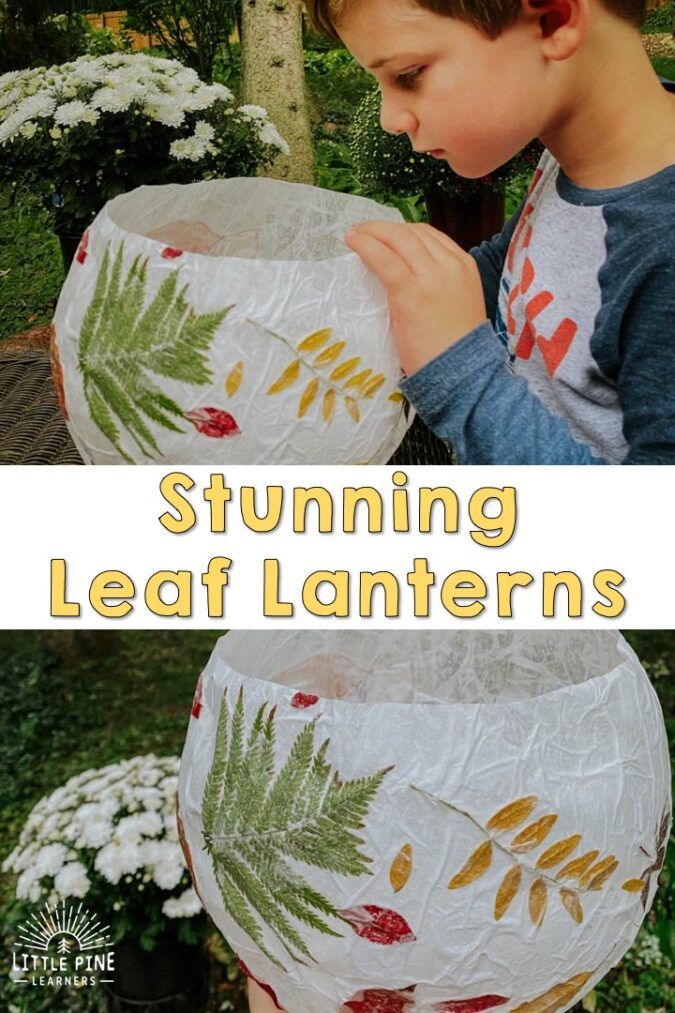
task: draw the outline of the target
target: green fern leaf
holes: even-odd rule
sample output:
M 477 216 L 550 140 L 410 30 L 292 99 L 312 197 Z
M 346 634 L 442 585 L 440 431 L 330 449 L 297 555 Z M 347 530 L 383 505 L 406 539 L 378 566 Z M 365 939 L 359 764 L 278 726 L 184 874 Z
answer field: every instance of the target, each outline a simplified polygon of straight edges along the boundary
M 369 875 L 371 860 L 363 851 L 362 831 L 371 804 L 388 770 L 350 781 L 344 781 L 326 759 L 329 739 L 316 748 L 317 719 L 304 725 L 283 760 L 277 761 L 275 728 L 276 708 L 260 707 L 247 730 L 244 695 L 241 689 L 233 710 L 225 693 L 221 703 L 212 768 L 207 776 L 202 805 L 203 834 L 227 912 L 264 952 L 264 928 L 272 932 L 294 960 L 312 959 L 311 952 L 300 931 L 301 924 L 325 935 L 341 936 L 326 919 L 339 917 L 335 905 L 308 883 L 297 867 L 302 864 L 347 876 Z
M 125 460 L 134 463 L 131 454 L 122 447 L 121 431 L 126 430 L 143 456 L 158 456 L 161 452 L 150 424 L 175 432 L 182 432 L 183 409 L 158 386 L 160 378 L 201 387 L 212 380 L 207 357 L 214 336 L 231 308 L 199 315 L 189 305 L 186 286 L 178 289 L 179 271 L 170 271 L 151 299 L 147 298 L 147 261 L 137 256 L 125 273 L 123 242 L 112 257 L 110 245 L 105 250 L 91 302 L 85 313 L 79 337 L 78 366 L 82 374 L 84 391 L 92 420 Z

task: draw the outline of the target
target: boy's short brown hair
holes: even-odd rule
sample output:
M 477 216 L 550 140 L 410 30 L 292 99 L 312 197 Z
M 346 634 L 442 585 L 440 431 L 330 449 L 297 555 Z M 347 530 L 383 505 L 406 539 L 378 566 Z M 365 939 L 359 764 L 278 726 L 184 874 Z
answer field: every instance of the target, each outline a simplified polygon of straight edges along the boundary
M 457 18 L 470 23 L 484 31 L 488 36 L 495 38 L 510 25 L 516 21 L 522 5 L 522 0 L 413 0 L 417 5 L 438 14 Z M 338 39 L 337 27 L 341 18 L 357 0 L 304 0 L 311 23 L 317 30 Z M 645 15 L 645 0 L 599 0 L 605 7 L 638 27 L 643 23 Z

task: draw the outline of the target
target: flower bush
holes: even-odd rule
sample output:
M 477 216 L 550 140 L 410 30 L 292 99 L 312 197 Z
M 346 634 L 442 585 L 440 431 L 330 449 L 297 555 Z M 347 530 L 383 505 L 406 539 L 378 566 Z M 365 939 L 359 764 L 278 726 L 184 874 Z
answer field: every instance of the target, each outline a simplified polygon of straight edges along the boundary
M 384 190 L 400 196 L 410 196 L 421 193 L 440 193 L 459 196 L 467 196 L 486 187 L 498 192 L 505 192 L 514 179 L 525 172 L 532 172 L 538 161 L 541 150 L 537 144 L 531 145 L 519 155 L 490 175 L 478 180 L 467 179 L 456 175 L 445 160 L 438 160 L 429 155 L 414 152 L 407 136 L 387 134 L 380 125 L 381 96 L 379 90 L 373 90 L 364 99 L 356 112 L 350 136 L 350 147 L 357 175 L 366 188 L 375 192 Z
M 191 885 L 178 836 L 175 799 L 179 761 L 177 757 L 156 757 L 152 753 L 81 773 L 36 804 L 25 823 L 16 847 L 2 864 L 3 871 L 17 874 L 16 899 L 33 904 L 85 898 L 96 914 L 110 924 L 113 941 L 136 939 L 147 948 L 152 948 L 157 937 L 172 931 L 181 941 L 190 942 L 200 937 L 192 921 L 202 913 L 201 903 Z
M 261 106 L 237 106 L 230 90 L 222 84 L 205 84 L 194 71 L 177 62 L 144 54 L 113 53 L 100 56 L 86 56 L 59 66 L 7 73 L 0 78 L 0 182 L 26 187 L 39 194 L 51 210 L 57 232 L 79 236 L 103 204 L 116 195 L 143 184 L 182 183 L 222 176 L 252 175 L 258 167 L 271 163 L 280 151 L 288 152 L 288 146 Z

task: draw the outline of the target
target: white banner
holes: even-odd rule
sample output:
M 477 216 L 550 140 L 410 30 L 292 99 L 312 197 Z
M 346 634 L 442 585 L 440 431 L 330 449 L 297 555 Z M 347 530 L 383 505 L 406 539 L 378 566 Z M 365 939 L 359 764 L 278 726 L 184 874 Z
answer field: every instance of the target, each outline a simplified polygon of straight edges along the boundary
M 671 508 L 672 476 L 669 468 L 465 467 L 230 467 L 218 472 L 206 467 L 152 467 L 5 467 L 0 470 L 2 489 L 0 624 L 1 628 L 232 628 L 297 627 L 407 628 L 584 627 L 672 628 L 675 543 L 667 521 Z

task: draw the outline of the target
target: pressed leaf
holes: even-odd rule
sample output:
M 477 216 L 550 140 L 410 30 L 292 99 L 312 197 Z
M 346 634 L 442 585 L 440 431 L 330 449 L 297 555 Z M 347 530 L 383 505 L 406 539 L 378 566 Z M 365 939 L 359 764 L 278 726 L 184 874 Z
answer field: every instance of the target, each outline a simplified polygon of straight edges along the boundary
M 633 878 L 628 880 L 622 884 L 622 890 L 631 893 L 640 893 L 643 891 L 645 884 L 642 879 Z
M 315 351 L 321 348 L 326 342 L 332 334 L 332 328 L 323 328 L 309 335 L 301 341 L 297 349 L 301 353 Z
M 414 997 L 415 985 L 409 988 L 399 990 L 377 989 L 365 989 L 343 1004 L 339 1013 L 382 1013 L 407 1013 L 415 1008 Z
M 296 382 L 300 375 L 301 365 L 300 360 L 295 359 L 287 366 L 279 377 L 270 387 L 267 392 L 269 396 L 280 392 L 290 387 Z
M 379 374 L 367 381 L 363 387 L 363 393 L 364 397 L 369 398 L 373 397 L 378 390 L 383 386 L 386 381 L 385 375 Z
M 536 864 L 536 869 L 549 869 L 559 864 L 567 858 L 578 846 L 581 840 L 581 835 L 573 835 L 556 843 L 546 850 L 539 858 Z
M 301 397 L 298 410 L 298 418 L 302 418 L 314 402 L 316 398 L 319 387 L 319 380 L 315 377 L 309 381 Z
M 521 884 L 522 878 L 522 871 L 520 865 L 515 865 L 506 873 L 497 893 L 495 901 L 494 912 L 495 920 L 499 921 L 507 911 L 512 902 L 516 896 Z
M 214 438 L 230 437 L 240 435 L 240 431 L 234 417 L 229 413 L 214 407 L 204 407 L 185 413 L 185 418 L 189 420 L 201 434 Z
M 398 892 L 404 888 L 408 881 L 412 872 L 413 866 L 413 850 L 411 844 L 404 844 L 391 864 L 390 871 L 390 881 L 394 892 Z
M 563 905 L 575 922 L 581 924 L 584 919 L 583 909 L 576 892 L 563 887 L 560 891 L 560 895 Z
M 462 888 L 468 885 L 483 875 L 491 865 L 493 853 L 492 841 L 486 841 L 481 844 L 472 854 L 460 871 L 450 881 L 447 888 L 451 890 Z
M 601 888 L 607 880 L 615 871 L 618 868 L 619 862 L 614 855 L 610 855 L 594 865 L 581 877 L 580 886 L 592 890 L 597 890 Z
M 535 796 L 526 796 L 515 801 L 501 809 L 490 818 L 487 824 L 487 830 L 500 832 L 514 829 L 522 823 L 531 814 L 539 799 Z
M 346 341 L 338 341 L 320 353 L 314 360 L 314 365 L 317 367 L 321 367 L 333 363 L 339 356 L 346 345 Z
M 405 402 L 406 399 L 402 392 L 396 391 L 388 396 L 388 400 L 395 403 L 400 403 Z
M 558 1013 L 566 1007 L 578 994 L 592 976 L 592 972 L 577 975 L 566 982 L 556 986 L 535 1000 L 521 1004 L 512 1010 L 511 1013 Z
M 542 924 L 545 915 L 548 899 L 548 889 L 546 883 L 542 878 L 538 878 L 533 883 L 530 889 L 528 902 L 530 918 L 533 924 L 538 927 Z
M 235 395 L 241 384 L 243 377 L 243 370 L 244 366 L 243 361 L 239 361 L 233 368 L 226 379 L 225 386 L 226 392 L 230 397 Z
M 376 905 L 367 904 L 353 908 L 340 910 L 339 914 L 353 929 L 357 935 L 379 945 L 392 945 L 412 942 L 416 938 L 410 926 L 404 917 L 394 910 L 380 907 Z
M 593 863 L 597 858 L 599 854 L 599 850 L 592 850 L 567 864 L 556 874 L 556 880 L 579 878 Z
M 325 422 L 329 423 L 333 416 L 336 405 L 336 393 L 335 389 L 331 387 L 326 392 L 323 399 L 322 414 Z
M 203 677 L 200 675 L 195 691 L 191 710 L 191 714 L 194 718 L 199 719 L 203 705 L 202 701 L 203 695 Z
M 349 414 L 355 423 L 360 423 L 360 412 L 358 404 L 354 398 L 347 396 L 345 399 L 345 406 Z
M 297 709 L 307 709 L 317 704 L 320 698 L 316 695 L 297 692 L 293 697 L 290 705 Z
M 345 384 L 344 389 L 347 390 L 359 390 L 365 382 L 372 376 L 372 369 L 368 368 L 363 370 L 355 375 Z
M 332 381 L 338 381 L 345 378 L 347 376 L 357 367 L 361 360 L 361 356 L 357 356 L 346 360 L 332 371 L 329 378 Z
M 517 853 L 522 853 L 532 850 L 541 844 L 549 834 L 558 817 L 554 814 L 549 814 L 541 818 L 523 829 L 514 839 L 511 843 L 511 850 Z

